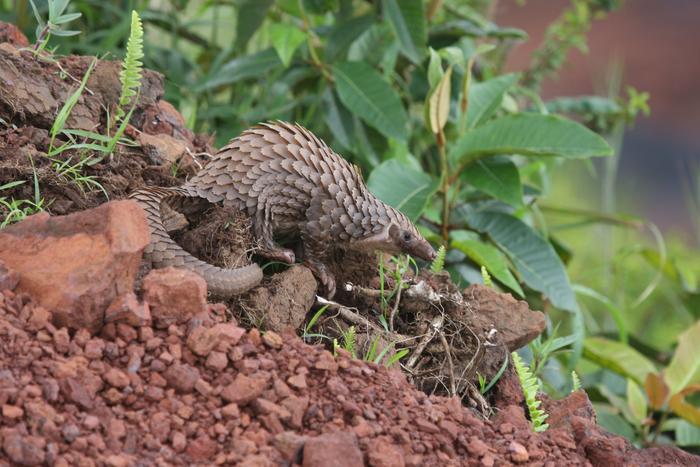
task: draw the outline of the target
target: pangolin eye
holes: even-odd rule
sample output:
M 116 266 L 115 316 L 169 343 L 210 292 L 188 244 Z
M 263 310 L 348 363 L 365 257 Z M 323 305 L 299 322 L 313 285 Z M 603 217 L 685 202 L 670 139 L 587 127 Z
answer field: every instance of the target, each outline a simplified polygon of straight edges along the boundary
M 405 231 L 402 234 L 402 239 L 405 243 L 406 242 L 410 241 L 412 237 L 410 233 L 411 232 Z

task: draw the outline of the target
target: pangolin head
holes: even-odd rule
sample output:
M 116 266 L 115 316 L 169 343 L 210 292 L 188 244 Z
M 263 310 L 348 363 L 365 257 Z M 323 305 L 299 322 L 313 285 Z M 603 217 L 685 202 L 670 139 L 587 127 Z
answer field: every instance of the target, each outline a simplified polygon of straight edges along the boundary
M 382 228 L 377 232 L 358 241 L 355 245 L 356 248 L 366 250 L 378 250 L 393 254 L 404 253 L 427 261 L 431 261 L 436 257 L 436 252 L 427 240 L 420 234 L 415 226 L 403 213 L 388 206 L 384 206 L 388 212 L 386 217 L 382 218 Z

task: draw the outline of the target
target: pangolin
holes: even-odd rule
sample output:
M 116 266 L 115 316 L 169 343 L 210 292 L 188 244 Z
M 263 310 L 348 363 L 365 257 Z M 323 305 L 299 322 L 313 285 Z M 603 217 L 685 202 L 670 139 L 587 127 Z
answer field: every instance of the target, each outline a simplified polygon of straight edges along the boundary
M 378 199 L 367 189 L 358 167 L 349 163 L 308 130 L 298 125 L 277 121 L 256 125 L 232 140 L 209 160 L 199 172 L 182 186 L 174 188 L 144 188 L 131 195 L 146 211 L 152 239 L 145 252 L 145 259 L 155 267 L 175 266 L 190 269 L 203 277 L 212 293 L 225 297 L 241 293 L 257 285 L 262 280 L 262 272 L 257 263 L 235 269 L 222 269 L 204 262 L 186 252 L 169 237 L 162 218 L 174 211 L 170 208 L 182 198 L 200 198 L 244 210 L 251 216 L 253 233 L 260 245 L 259 255 L 290 264 L 296 260 L 294 252 L 278 245 L 274 239 L 277 235 L 301 239 L 303 260 L 323 285 L 331 298 L 335 291 L 335 280 L 322 261 L 333 248 L 367 251 L 381 250 L 390 253 L 406 253 L 427 260 L 435 258 L 435 251 L 406 216 Z

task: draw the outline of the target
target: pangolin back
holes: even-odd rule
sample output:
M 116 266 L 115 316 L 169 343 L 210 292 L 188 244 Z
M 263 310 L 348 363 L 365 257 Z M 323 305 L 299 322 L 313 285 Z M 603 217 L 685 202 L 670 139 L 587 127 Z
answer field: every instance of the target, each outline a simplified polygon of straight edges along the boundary
M 212 202 L 222 201 L 246 210 L 254 219 L 272 224 L 275 230 L 299 230 L 318 241 L 361 239 L 373 235 L 392 222 L 406 226 L 418 234 L 413 225 L 399 212 L 379 200 L 368 191 L 357 167 L 350 164 L 311 132 L 300 126 L 281 122 L 260 124 L 245 131 L 226 146 L 195 176 L 182 187 L 192 195 L 203 197 Z

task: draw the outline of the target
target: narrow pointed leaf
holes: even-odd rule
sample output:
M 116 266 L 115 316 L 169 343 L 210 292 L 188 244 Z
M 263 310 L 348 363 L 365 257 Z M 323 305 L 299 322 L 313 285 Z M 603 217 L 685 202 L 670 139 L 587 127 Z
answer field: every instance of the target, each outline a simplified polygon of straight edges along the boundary
M 514 207 L 520 207 L 524 204 L 522 199 L 523 195 L 519 171 L 517 167 L 512 161 L 505 159 L 482 159 L 474 162 L 463 169 L 461 173 L 463 179 L 476 188 Z
M 249 40 L 262 24 L 267 14 L 268 10 L 273 3 L 273 0 L 242 0 L 237 8 L 238 13 L 236 26 L 235 49 L 241 51 L 245 50 Z
M 246 79 L 256 77 L 263 75 L 281 64 L 278 54 L 273 48 L 269 48 L 260 52 L 250 55 L 243 56 L 230 61 L 225 64 L 219 69 L 203 81 L 195 90 L 199 92 L 220 86 L 234 83 Z
M 468 213 L 466 217 L 467 222 L 472 228 L 489 236 L 510 259 L 524 281 L 529 287 L 546 295 L 554 306 L 567 311 L 578 312 L 578 305 L 563 264 L 551 245 L 529 226 L 520 220 L 508 214 L 497 212 L 484 211 Z
M 415 64 L 419 64 L 422 59 L 427 41 L 426 24 L 425 12 L 422 0 L 384 0 L 382 3 L 384 15 L 390 23 L 401 45 L 401 52 L 410 60 Z
M 305 33 L 295 26 L 291 24 L 278 23 L 270 26 L 269 31 L 272 44 L 284 66 L 288 67 L 296 49 L 303 43 L 306 38 Z
M 468 106 L 467 113 L 467 124 L 469 128 L 473 128 L 485 121 L 500 107 L 504 95 L 515 83 L 518 78 L 518 74 L 507 74 L 489 80 L 477 83 L 472 83 L 469 88 Z
M 603 367 L 611 370 L 619 374 L 632 379 L 639 384 L 643 384 L 648 374 L 657 372 L 656 368 L 653 363 L 635 349 L 627 345 L 620 342 L 600 337 L 591 337 L 584 340 L 584 357 L 594 362 Z
M 664 380 L 669 387 L 671 394 L 676 394 L 687 386 L 693 384 L 700 383 L 700 321 L 697 321 L 695 324 L 681 334 L 678 339 L 678 345 L 671 361 L 667 368 L 663 372 L 663 376 Z
M 436 134 L 442 130 L 447 122 L 449 114 L 452 67 L 450 66 L 441 79 L 429 99 L 429 110 L 430 126 L 433 133 Z
M 407 138 L 407 124 L 408 118 L 405 110 L 398 95 L 394 90 L 375 69 L 363 62 L 346 62 L 333 65 L 333 74 L 340 99 L 345 106 L 369 125 L 374 127 L 383 135 L 403 141 Z
M 580 124 L 557 116 L 524 113 L 511 115 L 487 122 L 467 133 L 449 151 L 449 160 L 456 165 L 461 165 L 483 157 L 505 154 L 515 154 L 539 156 L 555 156 L 567 158 L 582 158 L 594 156 L 606 156 L 612 154 L 612 150 L 603 138 Z

